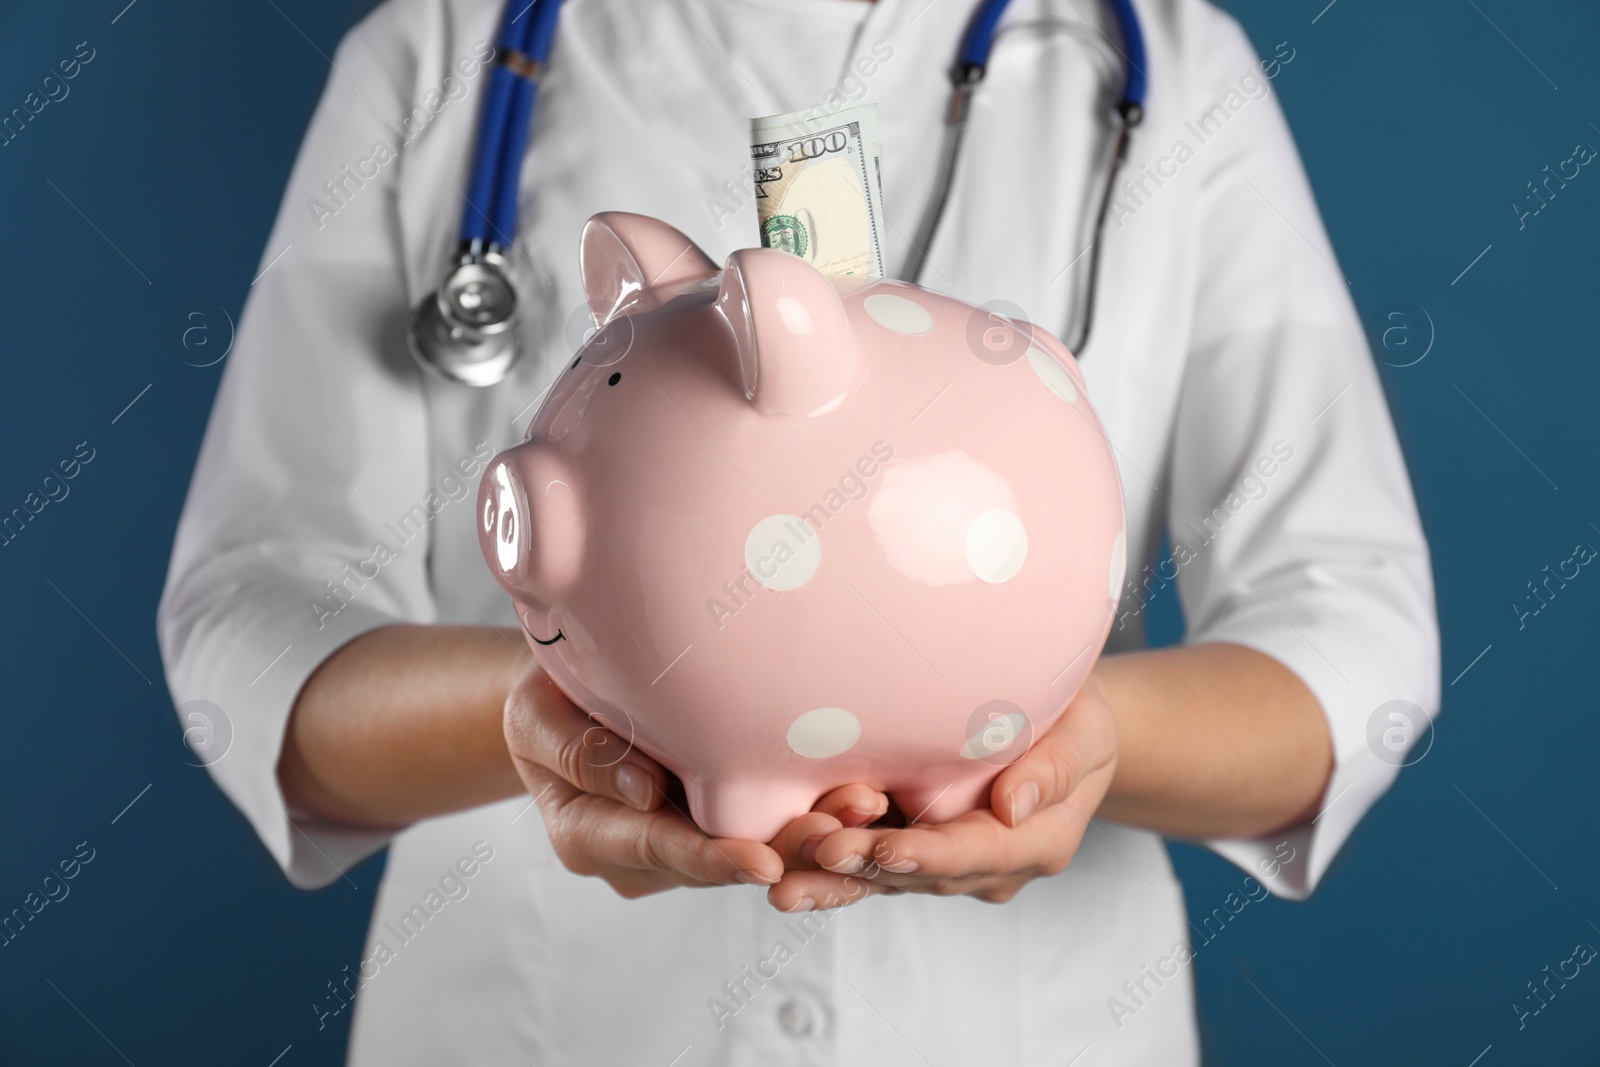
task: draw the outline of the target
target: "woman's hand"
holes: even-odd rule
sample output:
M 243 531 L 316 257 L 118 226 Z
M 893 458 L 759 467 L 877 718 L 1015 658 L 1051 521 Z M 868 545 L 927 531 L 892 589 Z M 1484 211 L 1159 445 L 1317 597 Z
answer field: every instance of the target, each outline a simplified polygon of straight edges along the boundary
M 864 786 L 846 786 L 824 797 L 811 812 L 796 819 L 769 844 L 733 839 L 711 839 L 689 820 L 680 789 L 665 768 L 584 714 L 537 667 L 528 669 L 505 701 L 504 733 L 517 773 L 541 810 L 552 845 L 563 865 L 576 874 L 602 878 L 621 896 L 632 899 L 675 887 L 778 883 L 786 869 L 815 870 L 814 853 L 821 842 L 837 832 L 872 821 L 887 811 L 887 798 Z
M 851 903 L 876 893 L 918 892 L 943 895 L 966 894 L 995 904 L 1008 901 L 1033 878 L 1060 873 L 1075 855 L 1089 822 L 1105 796 L 1116 770 L 1118 747 L 1115 719 L 1109 705 L 1092 678 L 1049 731 L 1023 756 L 999 775 L 991 789 L 991 808 L 975 811 L 938 826 L 844 828 L 827 836 L 810 853 L 821 870 L 792 870 L 768 890 L 769 902 L 782 911 L 802 911 Z

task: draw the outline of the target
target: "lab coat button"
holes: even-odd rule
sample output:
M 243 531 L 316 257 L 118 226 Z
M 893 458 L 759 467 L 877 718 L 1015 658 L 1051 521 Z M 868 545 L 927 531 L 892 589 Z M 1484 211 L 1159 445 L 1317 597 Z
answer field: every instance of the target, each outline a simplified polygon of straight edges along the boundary
M 780 1027 L 791 1038 L 804 1038 L 815 1030 L 816 1022 L 814 1011 L 802 1000 L 791 999 L 783 1002 L 778 1009 L 778 1019 Z

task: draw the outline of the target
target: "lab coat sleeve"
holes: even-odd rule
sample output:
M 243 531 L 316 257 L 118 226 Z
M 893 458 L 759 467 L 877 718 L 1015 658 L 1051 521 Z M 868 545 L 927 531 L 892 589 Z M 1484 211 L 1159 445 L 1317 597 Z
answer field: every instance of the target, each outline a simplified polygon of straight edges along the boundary
M 360 41 L 366 23 L 345 38 L 304 141 L 229 354 L 177 533 L 158 618 L 159 638 L 169 686 L 185 727 L 201 699 L 222 709 L 208 766 L 217 784 L 246 816 L 295 886 L 324 886 L 383 844 L 396 828 L 337 825 L 288 808 L 275 770 L 291 708 L 306 678 L 336 649 L 362 633 L 391 623 L 432 621 L 435 611 L 427 581 L 430 495 L 424 402 L 400 332 L 407 314 L 394 186 L 403 157 L 380 160 L 399 145 L 383 120 L 406 114 L 400 94 L 373 57 L 386 51 Z
M 1267 84 L 1254 52 L 1234 21 L 1218 13 L 1202 48 L 1213 74 L 1195 100 L 1196 114 L 1216 103 L 1231 113 L 1222 129 L 1198 147 L 1199 272 L 1192 344 L 1182 386 L 1171 459 L 1167 518 L 1190 643 L 1235 642 L 1271 655 L 1298 675 L 1319 701 L 1331 733 L 1336 765 L 1314 822 L 1256 840 L 1205 842 L 1285 898 L 1308 896 L 1362 815 L 1393 782 L 1399 760 L 1387 702 L 1409 701 L 1412 721 L 1435 715 L 1439 700 L 1439 652 L 1429 555 L 1402 456 L 1368 346 L 1275 94 L 1252 100 L 1239 80 L 1248 73 Z M 1380 717 L 1383 743 L 1369 742 L 1369 721 Z M 1279 81 L 1294 77 L 1293 65 L 1281 69 Z

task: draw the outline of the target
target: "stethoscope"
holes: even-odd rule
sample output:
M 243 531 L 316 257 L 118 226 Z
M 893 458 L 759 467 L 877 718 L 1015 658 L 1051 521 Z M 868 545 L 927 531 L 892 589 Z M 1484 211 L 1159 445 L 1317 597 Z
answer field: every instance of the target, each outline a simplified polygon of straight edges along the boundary
M 537 86 L 548 57 L 562 0 L 509 0 L 496 44 L 497 63 L 483 106 L 457 251 L 438 289 L 421 300 L 410 316 L 407 334 L 412 353 L 425 368 L 455 382 L 480 387 L 497 384 L 507 376 L 523 350 L 517 324 L 517 295 L 507 254 L 516 231 L 519 180 Z M 1009 0 L 981 0 L 962 38 L 951 74 L 952 89 L 933 195 L 912 245 L 911 259 L 901 276 L 907 281 L 918 281 L 949 198 L 973 93 L 983 78 Z M 1106 0 L 1117 24 L 1125 67 L 1123 86 L 1112 111 L 1114 138 L 1091 241 L 1082 327 L 1067 349 L 1081 354 L 1090 334 L 1103 233 L 1116 175 L 1127 154 L 1130 131 L 1141 121 L 1148 84 L 1143 34 L 1132 0 Z

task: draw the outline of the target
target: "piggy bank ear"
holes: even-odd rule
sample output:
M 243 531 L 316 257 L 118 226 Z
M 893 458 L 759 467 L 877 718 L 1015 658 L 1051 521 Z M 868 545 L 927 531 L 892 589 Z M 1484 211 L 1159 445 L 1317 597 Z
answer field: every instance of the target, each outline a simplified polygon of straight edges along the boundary
M 623 212 L 607 212 L 594 215 L 585 225 L 581 239 L 580 262 L 587 298 L 593 315 L 602 322 L 625 312 L 648 310 L 658 304 L 652 290 L 687 280 L 714 274 L 717 269 L 704 253 L 680 231 L 658 220 L 646 216 Z
M 732 331 L 745 393 L 762 413 L 803 416 L 820 414 L 832 409 L 865 377 L 866 367 L 860 356 L 846 311 L 837 290 L 823 274 L 798 257 L 776 249 L 737 250 L 727 261 L 716 306 Z
M 548 608 L 558 603 L 577 577 L 582 563 L 584 536 L 583 513 L 577 485 L 559 456 L 536 444 L 522 444 L 495 457 L 481 479 L 478 506 L 480 548 L 494 578 L 516 599 Z

